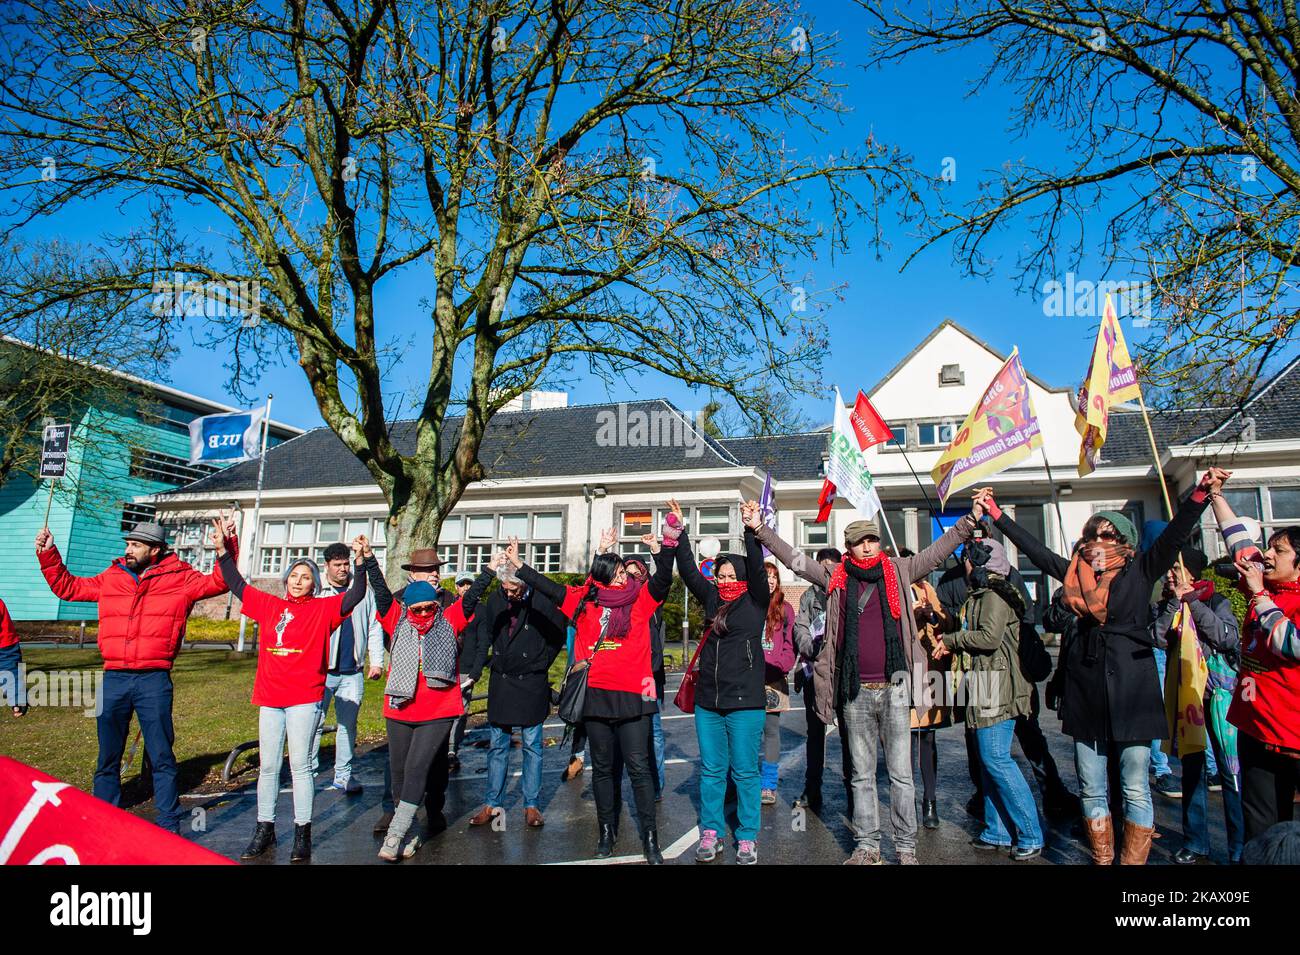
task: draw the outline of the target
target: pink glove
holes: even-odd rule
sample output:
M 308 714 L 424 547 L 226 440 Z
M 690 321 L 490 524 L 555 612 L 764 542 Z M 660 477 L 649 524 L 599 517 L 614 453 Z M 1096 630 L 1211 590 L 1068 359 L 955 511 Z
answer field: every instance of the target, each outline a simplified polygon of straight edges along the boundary
M 990 494 L 986 501 L 986 509 L 988 513 L 995 521 L 1001 518 L 1004 513 Z
M 662 547 L 675 548 L 678 544 L 683 527 L 676 514 L 670 512 L 665 518 L 662 539 Z

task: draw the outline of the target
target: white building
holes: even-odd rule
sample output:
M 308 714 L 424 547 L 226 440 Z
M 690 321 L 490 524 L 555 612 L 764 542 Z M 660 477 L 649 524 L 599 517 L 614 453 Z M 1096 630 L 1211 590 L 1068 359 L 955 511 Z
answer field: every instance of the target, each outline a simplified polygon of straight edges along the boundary
M 716 536 L 728 550 L 740 542 L 739 501 L 759 496 L 767 473 L 773 477 L 782 535 L 811 553 L 828 542 L 840 547 L 842 530 L 857 514 L 840 501 L 827 524 L 815 523 L 828 432 L 717 440 L 699 434 L 689 417 L 661 399 L 570 407 L 551 396 L 493 419 L 480 455 L 490 479 L 469 487 L 437 542 L 447 571 L 477 568 L 513 534 L 524 542 L 525 559 L 543 571 L 582 571 L 602 528 L 616 527 L 623 553 L 641 551 L 638 537 L 661 524 L 665 499 L 674 495 L 688 511 L 694 540 Z M 919 551 L 939 533 L 930 468 L 1007 357 L 954 323 L 946 320 L 866 393 L 895 432 L 897 441 L 867 452 L 897 545 Z M 1054 388 L 1031 376 L 1032 401 L 1044 434 L 1044 452 L 990 479 L 1006 512 L 1063 554 L 1091 513 L 1105 509 L 1123 510 L 1139 525 L 1165 515 L 1142 416 L 1133 409 L 1115 409 L 1099 469 L 1082 480 L 1077 475 L 1079 437 L 1074 427 L 1073 388 Z M 1235 470 L 1229 498 L 1237 509 L 1270 527 L 1300 522 L 1300 367 L 1298 358 L 1258 391 L 1241 416 L 1219 408 L 1152 414 L 1163 469 L 1176 503 L 1210 462 Z M 326 544 L 365 532 L 382 547 L 387 506 L 370 476 L 330 430 L 318 427 L 269 451 L 254 577 L 274 578 L 293 556 L 320 554 Z M 250 540 L 258 464 L 251 461 L 150 499 L 162 519 L 181 524 L 234 504 L 242 511 L 241 539 Z M 1036 569 L 1012 551 L 1041 603 L 1046 600 Z M 397 422 L 393 434 L 399 449 L 409 443 L 410 423 Z M 1061 528 L 1052 499 L 1048 466 L 1058 488 Z M 967 497 L 959 492 L 949 503 L 955 516 Z M 1205 544 L 1217 555 L 1217 537 L 1210 532 Z

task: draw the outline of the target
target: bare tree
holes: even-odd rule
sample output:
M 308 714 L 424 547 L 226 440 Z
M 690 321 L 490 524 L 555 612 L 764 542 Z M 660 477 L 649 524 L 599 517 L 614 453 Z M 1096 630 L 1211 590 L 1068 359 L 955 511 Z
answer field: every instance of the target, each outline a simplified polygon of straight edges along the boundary
M 0 152 L 8 169 L 57 170 L 41 180 L 3 186 L 24 227 L 89 198 L 140 198 L 220 224 L 227 240 L 202 259 L 158 255 L 155 273 L 120 283 L 176 311 L 172 272 L 208 283 L 194 293 L 233 307 L 223 323 L 207 317 L 208 341 L 228 347 L 234 373 L 248 377 L 280 348 L 302 365 L 323 418 L 372 474 L 390 506 L 389 565 L 432 539 L 468 484 L 485 476 L 477 455 L 487 422 L 508 401 L 533 387 L 579 371 L 603 377 L 615 389 L 630 373 L 657 371 L 728 399 L 752 421 L 777 416 L 790 395 L 815 389 L 823 349 L 818 302 L 786 274 L 790 262 L 843 248 L 850 222 L 865 216 L 880 241 L 882 208 L 910 209 L 918 198 L 897 154 L 872 141 L 830 157 L 799 155 L 785 146 L 785 130 L 820 131 L 843 110 L 830 78 L 835 40 L 768 0 L 520 0 L 485 2 L 291 0 L 277 12 L 245 2 L 166 3 L 34 1 L 4 8 L 7 73 L 0 85 Z M 416 334 L 433 345 L 412 447 L 397 448 L 390 438 L 384 384 L 402 337 L 376 303 L 398 274 L 414 269 L 427 278 Z M 450 411 L 461 408 L 461 427 L 443 428 Z
M 870 62 L 878 66 L 960 47 L 988 49 L 988 66 L 970 91 L 1010 85 L 1022 100 L 1011 118 L 1014 134 L 1050 127 L 1066 137 L 1048 165 L 1013 158 L 983 181 L 970 204 L 948 204 L 928 220 L 923 247 L 951 238 L 958 262 L 973 274 L 987 273 L 994 263 L 985 253 L 991 235 L 1026 220 L 1031 234 L 1015 267 L 1022 290 L 1041 290 L 1088 254 L 1112 265 L 1129 266 L 1149 288 L 1142 291 L 1154 331 L 1139 347 L 1148 379 L 1168 402 L 1240 406 L 1273 353 L 1288 346 L 1297 320 L 1296 270 L 1300 245 L 1300 116 L 1295 87 L 1300 67 L 1300 19 L 1294 3 L 1153 0 L 1141 2 L 957 1 L 919 12 L 863 0 L 878 22 L 870 41 Z

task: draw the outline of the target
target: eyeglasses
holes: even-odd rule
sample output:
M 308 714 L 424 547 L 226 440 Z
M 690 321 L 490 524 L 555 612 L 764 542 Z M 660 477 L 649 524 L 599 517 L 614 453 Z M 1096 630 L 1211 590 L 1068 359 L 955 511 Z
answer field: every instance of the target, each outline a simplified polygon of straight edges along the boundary
M 1111 531 L 1102 531 L 1100 532 L 1095 532 L 1084 539 L 1091 541 L 1091 540 L 1112 541 L 1118 540 L 1118 535 Z

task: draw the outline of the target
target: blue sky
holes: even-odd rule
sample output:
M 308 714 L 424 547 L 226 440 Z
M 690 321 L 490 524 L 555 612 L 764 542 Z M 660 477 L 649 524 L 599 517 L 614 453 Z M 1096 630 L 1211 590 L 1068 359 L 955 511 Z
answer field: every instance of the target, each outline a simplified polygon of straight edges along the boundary
M 1055 386 L 1075 386 L 1082 377 L 1095 328 L 1093 318 L 1045 318 L 1040 298 L 1016 293 L 1010 270 L 1019 246 L 1029 238 L 1024 219 L 1000 234 L 988 248 L 1005 260 L 990 279 L 964 277 L 952 258 L 951 244 L 940 244 L 921 255 L 901 274 L 898 269 L 917 241 L 890 221 L 888 238 L 893 247 L 879 260 L 869 247 L 867 226 L 859 225 L 850 254 L 789 263 L 791 276 L 811 272 L 811 288 L 848 284 L 842 301 L 835 301 L 825 314 L 832 350 L 824 361 L 826 398 L 804 399 L 799 406 L 815 422 L 829 417 L 829 386 L 836 383 L 847 396 L 870 386 L 943 319 L 952 318 L 1005 353 L 1018 344 L 1026 369 Z M 988 50 L 976 44 L 957 53 L 921 55 L 885 71 L 864 69 L 861 42 L 868 19 L 855 3 L 812 3 L 817 33 L 839 32 L 838 73 L 850 113 L 820 141 L 801 136 L 792 141 L 805 151 L 821 154 L 860 144 L 869 133 L 913 156 L 920 167 L 937 173 L 946 156 L 956 160 L 955 194 L 968 196 L 983 173 L 1010 160 L 1029 158 L 1041 165 L 1058 165 L 1063 152 L 1063 140 L 1050 130 L 1015 140 L 1007 129 L 1015 92 L 994 87 L 971 99 L 966 96 L 969 83 L 980 74 Z M 425 292 L 419 274 L 412 273 L 390 288 L 380 302 L 381 336 L 412 335 L 415 342 L 393 378 L 395 391 L 420 385 L 426 376 L 429 348 L 425 320 L 415 302 Z M 309 428 L 321 420 L 302 372 L 291 358 L 267 372 L 256 391 L 275 393 L 274 418 Z M 699 409 L 706 397 L 662 376 L 647 373 L 613 395 L 597 380 L 578 380 L 569 390 L 572 403 L 598 402 L 628 396 L 665 396 L 687 410 Z M 237 401 L 222 384 L 221 356 L 185 341 L 170 371 L 170 384 L 216 400 Z M 67 211 L 46 227 L 70 238 L 92 239 L 103 218 L 92 208 Z M 226 230 L 218 221 L 186 216 L 185 228 Z M 1130 278 L 1119 272 L 1104 276 L 1096 264 L 1079 269 L 1080 278 Z M 1130 339 L 1141 339 L 1143 332 L 1126 327 Z M 1105 219 L 1098 217 L 1096 233 L 1099 241 Z

